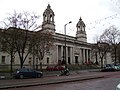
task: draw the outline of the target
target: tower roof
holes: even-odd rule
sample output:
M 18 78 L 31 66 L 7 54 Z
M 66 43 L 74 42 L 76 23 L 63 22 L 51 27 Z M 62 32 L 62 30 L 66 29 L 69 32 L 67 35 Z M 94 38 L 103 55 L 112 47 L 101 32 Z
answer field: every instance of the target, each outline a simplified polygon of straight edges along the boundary
M 43 15 L 46 14 L 53 14 L 54 16 L 54 13 L 52 9 L 51 8 L 50 4 L 49 3 L 46 9 L 43 14 Z
M 84 26 L 85 28 L 85 23 L 83 22 L 81 16 L 76 26 L 77 27 Z

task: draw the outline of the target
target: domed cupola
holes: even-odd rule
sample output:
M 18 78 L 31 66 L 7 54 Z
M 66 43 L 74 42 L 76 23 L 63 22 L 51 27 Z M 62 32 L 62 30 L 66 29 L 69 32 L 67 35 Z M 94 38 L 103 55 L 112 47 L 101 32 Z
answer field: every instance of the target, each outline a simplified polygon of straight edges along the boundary
M 50 5 L 48 4 L 47 8 L 46 9 L 43 14 L 43 18 L 42 29 L 44 30 L 48 30 L 54 32 L 55 32 L 55 28 L 54 19 L 55 14 L 54 14 L 53 10 L 52 10 Z
M 85 28 L 86 27 L 84 21 L 83 23 L 81 16 L 76 26 L 77 28 L 76 36 L 78 40 L 83 42 L 87 42 L 87 40 Z
M 48 4 L 47 8 L 44 12 L 43 15 L 44 19 L 43 17 L 43 23 L 44 21 L 47 22 L 54 22 L 54 17 L 55 15 L 52 9 L 51 10 L 51 6 Z

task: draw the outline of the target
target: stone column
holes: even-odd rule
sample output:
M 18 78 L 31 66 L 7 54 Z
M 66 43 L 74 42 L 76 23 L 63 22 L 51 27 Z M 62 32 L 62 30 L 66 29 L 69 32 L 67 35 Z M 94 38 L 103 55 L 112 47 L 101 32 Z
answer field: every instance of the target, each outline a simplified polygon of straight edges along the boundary
M 56 45 L 56 58 L 55 62 L 58 63 L 58 45 Z
M 63 46 L 61 44 L 61 60 L 63 60 L 63 55 L 64 57 L 63 52 Z
M 68 47 L 66 45 L 66 61 L 68 64 Z
M 83 49 L 81 49 L 81 58 L 83 64 L 84 62 L 83 53 Z
M 88 50 L 88 58 L 91 62 L 91 50 Z
M 85 64 L 85 49 L 83 49 L 83 61 Z
M 70 47 L 70 61 L 72 64 L 73 60 L 72 62 L 73 58 L 72 47 Z
M 91 61 L 91 50 L 89 50 L 89 56 L 90 54 L 89 58 Z
M 86 60 L 88 63 L 88 50 L 86 48 Z
M 82 52 L 81 48 L 79 52 L 80 56 L 79 54 L 80 58 L 80 63 L 82 63 Z
M 72 48 L 72 52 L 73 58 L 72 63 L 75 64 L 75 56 L 74 51 L 75 53 L 75 47 Z

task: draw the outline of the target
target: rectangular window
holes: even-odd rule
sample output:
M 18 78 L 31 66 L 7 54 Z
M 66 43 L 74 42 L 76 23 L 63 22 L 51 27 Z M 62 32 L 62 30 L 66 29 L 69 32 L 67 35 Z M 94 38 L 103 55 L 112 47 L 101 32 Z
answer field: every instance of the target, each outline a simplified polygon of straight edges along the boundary
M 5 64 L 5 56 L 2 56 L 2 64 Z
M 75 64 L 78 64 L 78 56 L 75 56 Z
M 47 56 L 47 64 L 49 64 L 49 58 Z

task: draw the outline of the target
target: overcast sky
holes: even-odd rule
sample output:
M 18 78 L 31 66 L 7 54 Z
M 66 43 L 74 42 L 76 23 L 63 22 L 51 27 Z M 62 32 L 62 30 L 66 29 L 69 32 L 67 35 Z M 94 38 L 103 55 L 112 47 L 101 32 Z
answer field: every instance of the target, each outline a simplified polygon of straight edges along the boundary
M 76 25 L 79 20 L 80 16 L 86 25 L 87 39 L 88 37 L 87 41 L 91 43 L 91 42 L 95 42 L 94 39 L 97 36 L 95 35 L 99 35 L 107 28 L 109 28 L 109 26 L 114 25 L 119 29 L 120 23 L 120 0 L 0 0 L 0 21 L 1 21 L 8 15 L 5 13 L 13 13 L 14 10 L 21 12 L 22 11 L 28 11 L 32 12 L 33 11 L 40 15 L 40 19 L 39 23 L 41 26 L 43 18 L 43 16 L 42 15 L 48 4 L 50 4 L 53 11 L 54 11 L 55 15 L 56 32 L 60 33 L 64 33 L 64 24 L 69 23 L 67 22 L 72 21 L 72 23 L 68 25 L 67 26 L 67 34 L 71 36 L 75 36 L 76 34 Z

